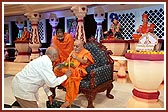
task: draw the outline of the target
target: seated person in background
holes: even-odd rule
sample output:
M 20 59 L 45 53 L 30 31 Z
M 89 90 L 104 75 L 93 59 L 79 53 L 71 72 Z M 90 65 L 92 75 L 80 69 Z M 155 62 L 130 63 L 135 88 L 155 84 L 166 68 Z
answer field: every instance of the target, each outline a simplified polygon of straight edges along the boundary
M 24 27 L 21 38 L 18 40 L 29 41 L 30 37 L 30 33 L 27 29 L 27 27 Z
M 112 23 L 111 27 L 109 31 L 105 31 L 104 33 L 107 37 L 107 39 L 123 39 L 122 35 L 121 34 L 122 28 L 121 30 L 121 25 L 118 20 L 119 18 L 117 14 L 116 13 L 112 13 L 111 12 L 110 17 Z
M 53 46 L 58 49 L 59 53 L 59 56 L 55 62 L 55 64 L 57 64 L 65 61 L 66 60 L 73 49 L 74 43 L 73 37 L 69 34 L 64 32 L 63 31 L 62 29 L 58 28 L 56 31 L 56 36 L 53 37 L 52 40 L 51 46 Z
M 61 76 L 70 68 L 72 72 L 71 78 L 70 76 L 66 81 L 64 81 L 61 85 L 65 87 L 66 89 L 65 104 L 64 102 L 61 106 L 61 108 L 65 108 L 71 105 L 71 104 L 77 96 L 78 95 L 80 82 L 81 81 L 83 77 L 85 77 L 87 73 L 85 69 L 86 69 L 87 66 L 94 63 L 93 57 L 89 51 L 85 49 L 83 45 L 85 43 L 81 40 L 75 40 L 74 45 L 74 49 L 70 54 L 66 62 L 67 62 L 67 66 L 61 67 L 59 65 L 54 68 L 54 72 L 56 76 L 60 77 Z M 74 64 L 73 65 L 72 68 L 69 64 L 70 62 Z
M 142 17 L 143 24 L 139 26 L 139 28 L 135 31 L 139 34 L 133 34 L 132 37 L 134 39 L 138 39 L 144 34 L 149 33 L 147 32 L 153 33 L 153 31 L 155 27 L 156 26 L 152 23 L 148 23 L 148 15 L 147 14 L 143 14 Z
M 12 81 L 12 87 L 13 93 L 17 101 L 23 109 L 24 108 L 38 108 L 37 99 L 38 101 L 38 91 L 40 87 L 43 87 L 45 92 L 49 99 L 50 103 L 52 103 L 52 94 L 49 89 L 48 87 L 54 87 L 61 84 L 64 81 L 71 75 L 71 70 L 67 70 L 67 72 L 60 77 L 56 77 L 54 73 L 52 68 L 53 68 L 52 64 L 58 56 L 58 51 L 53 47 L 48 47 L 46 50 L 46 54 L 35 59 L 26 65 L 21 71 L 16 74 Z

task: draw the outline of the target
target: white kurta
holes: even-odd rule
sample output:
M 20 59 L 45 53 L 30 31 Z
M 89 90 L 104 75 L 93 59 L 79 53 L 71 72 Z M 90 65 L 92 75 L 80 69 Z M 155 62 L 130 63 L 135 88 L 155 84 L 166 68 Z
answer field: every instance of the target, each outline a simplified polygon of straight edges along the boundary
M 15 96 L 19 98 L 31 101 L 37 101 L 38 99 L 37 97 L 39 88 L 42 87 L 43 87 L 45 92 L 46 92 L 47 96 L 49 96 L 52 94 L 49 89 L 49 87 L 55 87 L 60 84 L 68 78 L 66 77 L 68 76 L 64 75 L 61 77 L 56 77 L 52 69 L 52 63 L 48 56 L 46 55 L 42 55 L 44 56 L 39 57 L 36 59 L 35 59 L 25 66 L 22 71 L 18 72 L 15 76 L 12 81 L 12 88 L 14 95 Z

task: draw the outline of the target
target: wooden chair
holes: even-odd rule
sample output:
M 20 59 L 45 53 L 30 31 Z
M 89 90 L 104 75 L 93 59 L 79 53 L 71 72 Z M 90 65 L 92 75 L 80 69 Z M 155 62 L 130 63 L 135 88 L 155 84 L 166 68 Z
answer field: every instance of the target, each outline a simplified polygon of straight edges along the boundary
M 96 63 L 91 65 L 86 68 L 88 74 L 87 75 L 84 79 L 81 80 L 79 89 L 79 93 L 83 93 L 86 97 L 88 101 L 88 105 L 87 108 L 94 108 L 93 103 L 94 100 L 97 94 L 97 93 L 106 91 L 106 96 L 111 99 L 115 98 L 114 97 L 114 96 L 110 94 L 111 91 L 113 87 L 113 68 L 114 62 L 112 58 L 109 56 L 113 53 L 111 52 L 113 51 L 107 50 L 107 48 L 100 43 L 96 42 L 94 38 L 90 38 L 86 44 L 84 46 L 86 49 L 90 51 L 94 59 L 95 62 Z M 53 94 L 55 94 L 55 89 L 51 91 L 53 91 Z M 63 88 L 60 86 L 58 86 L 58 89 Z

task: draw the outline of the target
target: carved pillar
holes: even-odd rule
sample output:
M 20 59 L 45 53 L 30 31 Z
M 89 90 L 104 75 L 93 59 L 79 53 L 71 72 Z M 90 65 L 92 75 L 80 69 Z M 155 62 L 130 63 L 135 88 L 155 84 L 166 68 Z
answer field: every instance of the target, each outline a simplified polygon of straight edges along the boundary
M 74 5 L 74 7 L 73 5 L 71 9 L 74 14 L 78 19 L 78 23 L 76 31 L 75 38 L 80 39 L 86 42 L 86 40 L 84 28 L 83 19 L 85 16 L 87 12 L 87 6 L 83 5 Z
M 99 41 L 100 43 L 100 39 L 105 37 L 103 37 L 102 23 L 104 21 L 105 17 L 105 13 L 103 8 L 101 7 L 96 7 L 94 10 L 94 18 L 97 23 L 97 27 L 95 37 L 98 43 Z
M 22 18 L 21 17 L 17 17 L 16 20 L 15 24 L 16 24 L 19 30 L 18 35 L 17 39 L 18 38 L 21 38 L 24 25 L 24 22 Z
M 24 41 L 16 40 L 14 41 L 16 49 L 15 54 L 15 58 L 14 62 L 19 63 L 23 63 L 31 61 L 30 60 L 30 55 L 29 48 L 30 50 L 29 43 L 28 41 Z
M 50 13 L 49 22 L 52 27 L 52 38 L 56 33 L 56 27 L 58 24 L 59 23 L 59 19 L 57 18 L 56 14 L 52 13 Z
M 28 50 L 30 50 L 29 46 L 29 42 L 26 40 L 22 40 L 18 39 L 20 38 L 22 37 L 22 31 L 24 26 L 24 22 L 21 17 L 18 17 L 16 20 L 16 24 L 19 29 L 18 37 L 16 38 L 19 38 L 15 40 L 15 42 L 14 40 L 16 50 L 15 53 L 15 58 L 14 62 L 19 63 L 25 62 L 29 62 L 30 60 L 30 51 Z
M 32 50 L 31 57 L 30 55 L 30 60 L 32 60 L 40 56 L 39 49 L 41 46 L 40 38 L 39 37 L 38 26 L 38 22 L 41 16 L 39 13 L 27 13 L 24 15 L 28 17 L 27 18 L 31 21 L 32 29 L 32 33 L 31 31 L 32 34 L 30 38 L 29 45 Z

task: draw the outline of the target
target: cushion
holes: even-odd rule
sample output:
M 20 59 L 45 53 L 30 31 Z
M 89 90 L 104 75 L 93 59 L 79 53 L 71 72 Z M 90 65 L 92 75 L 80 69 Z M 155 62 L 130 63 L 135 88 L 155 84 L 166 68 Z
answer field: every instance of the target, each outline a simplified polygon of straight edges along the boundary
M 94 64 L 90 65 L 86 68 L 87 73 L 88 73 L 85 79 L 81 80 L 80 85 L 81 88 L 85 88 L 90 89 L 90 74 L 89 74 L 92 69 L 96 74 L 95 81 L 95 87 L 96 87 L 101 84 L 109 80 L 111 80 L 111 67 L 108 63 L 108 60 L 104 51 L 99 48 L 96 44 L 92 43 L 87 43 L 83 46 L 88 50 L 89 50 L 92 55 L 95 62 Z
M 101 84 L 112 79 L 112 74 L 111 76 L 112 72 L 111 67 L 110 65 L 105 65 L 94 69 L 92 69 L 96 75 L 95 78 L 95 83 L 94 87 L 96 87 Z M 85 88 L 90 89 L 90 77 L 89 79 L 90 75 L 89 73 L 86 78 L 82 80 L 81 80 L 80 84 L 80 88 Z
M 96 44 L 92 43 L 87 43 L 87 45 L 86 43 L 84 47 L 89 51 L 90 51 L 90 52 L 92 55 L 95 62 L 96 66 L 104 66 L 102 65 L 107 64 L 108 60 L 107 62 L 107 58 L 105 52 L 99 48 Z

